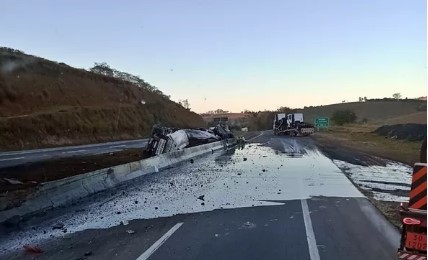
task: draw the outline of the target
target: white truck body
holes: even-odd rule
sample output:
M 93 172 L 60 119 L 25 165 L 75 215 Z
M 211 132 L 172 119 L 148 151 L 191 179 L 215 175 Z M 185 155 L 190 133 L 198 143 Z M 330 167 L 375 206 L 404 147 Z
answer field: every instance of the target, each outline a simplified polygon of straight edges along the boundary
M 294 113 L 290 114 L 280 113 L 275 115 L 273 125 L 274 134 L 277 135 L 282 134 L 295 136 L 300 135 L 307 136 L 314 133 L 314 127 L 311 125 L 304 122 L 303 113 Z
M 296 113 L 292 114 L 288 114 L 287 117 L 287 123 L 288 127 L 291 127 L 291 124 L 294 122 L 304 122 L 303 118 L 303 114 L 301 113 Z M 294 119 L 293 121 L 293 117 L 294 115 Z

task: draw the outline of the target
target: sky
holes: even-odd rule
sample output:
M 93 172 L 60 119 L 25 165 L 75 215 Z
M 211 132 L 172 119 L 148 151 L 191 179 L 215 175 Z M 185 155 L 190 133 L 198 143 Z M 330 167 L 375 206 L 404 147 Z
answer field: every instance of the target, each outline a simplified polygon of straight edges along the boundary
M 170 96 L 172 100 L 188 99 L 192 110 L 199 113 L 217 109 L 232 111 L 276 109 L 282 106 L 297 108 L 305 106 L 338 103 L 345 101 L 357 101 L 360 96 L 371 98 L 390 97 L 397 92 L 408 98 L 426 96 L 427 70 L 426 0 L 265 0 L 205 0 L 83 1 L 34 0 L 30 1 L 0 0 L 0 45 L 21 50 L 27 53 L 67 64 L 75 67 L 88 69 L 96 62 L 107 62 L 111 67 L 137 75 Z

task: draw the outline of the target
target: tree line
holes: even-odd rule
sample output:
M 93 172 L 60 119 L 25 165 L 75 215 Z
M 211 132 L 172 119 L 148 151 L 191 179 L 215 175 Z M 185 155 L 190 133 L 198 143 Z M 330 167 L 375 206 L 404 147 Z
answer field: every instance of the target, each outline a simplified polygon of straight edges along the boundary
M 170 99 L 170 96 L 164 94 L 164 93 L 154 86 L 146 82 L 142 79 L 139 76 L 117 70 L 111 67 L 105 62 L 103 62 L 99 63 L 95 62 L 93 67 L 92 67 L 88 70 L 90 71 L 97 74 L 118 79 L 129 82 L 137 86 L 145 89 L 151 92 L 162 96 L 165 98 Z

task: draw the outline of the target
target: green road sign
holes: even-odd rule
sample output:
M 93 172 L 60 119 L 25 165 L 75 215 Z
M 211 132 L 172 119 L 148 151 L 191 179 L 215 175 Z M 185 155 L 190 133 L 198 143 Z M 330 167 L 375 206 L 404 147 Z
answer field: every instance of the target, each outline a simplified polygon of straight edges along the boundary
M 318 129 L 321 128 L 328 128 L 329 126 L 329 118 L 327 117 L 319 117 L 321 118 L 316 118 L 315 121 L 315 125 Z

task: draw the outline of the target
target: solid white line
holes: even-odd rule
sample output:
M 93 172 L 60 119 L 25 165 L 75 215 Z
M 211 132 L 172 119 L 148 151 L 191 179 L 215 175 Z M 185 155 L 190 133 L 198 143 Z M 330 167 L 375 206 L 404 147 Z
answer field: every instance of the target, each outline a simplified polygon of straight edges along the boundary
M 250 141 L 263 135 L 264 134 L 263 130 L 260 134 L 245 141 Z
M 10 158 L 4 159 L 0 159 L 0 161 L 4 161 L 17 160 L 24 159 L 24 157 L 17 157 L 15 158 Z
M 137 139 L 135 140 L 130 140 L 111 142 L 101 143 L 91 144 L 72 146 L 66 146 L 50 148 L 34 149 L 18 151 L 0 152 L 0 156 L 19 155 L 26 154 L 39 153 L 43 153 L 56 151 L 61 152 L 61 150 L 66 150 L 82 148 L 88 148 L 86 147 L 92 148 L 105 146 L 117 144 L 138 143 L 147 143 L 148 139 Z
M 145 260 L 149 258 L 167 239 L 179 228 L 184 224 L 182 223 L 178 223 L 175 225 L 166 233 L 158 240 L 148 249 L 140 256 L 136 259 L 139 260 Z
M 127 145 L 117 145 L 113 146 L 110 146 L 110 148 L 115 148 L 124 147 Z
M 310 258 L 312 260 L 320 260 L 320 258 L 316 242 L 313 228 L 307 203 L 307 200 L 301 200 L 302 210 L 304 221 L 309 250 Z
M 68 154 L 75 153 L 79 153 L 87 151 L 83 149 L 82 150 L 72 151 L 62 152 Z

